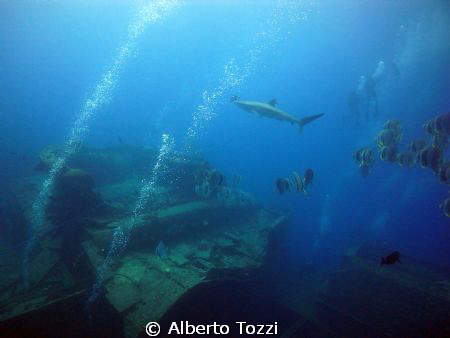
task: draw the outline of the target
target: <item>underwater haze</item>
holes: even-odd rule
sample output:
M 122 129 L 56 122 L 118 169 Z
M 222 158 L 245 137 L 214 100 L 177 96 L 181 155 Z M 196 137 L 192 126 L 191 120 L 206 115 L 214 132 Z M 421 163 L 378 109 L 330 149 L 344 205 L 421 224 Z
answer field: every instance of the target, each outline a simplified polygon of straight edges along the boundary
M 142 183 L 128 195 L 127 215 L 134 217 L 129 228 L 118 227 L 103 249 L 104 258 L 83 281 L 91 304 L 102 298 L 107 272 L 132 244 L 132 233 L 148 209 L 146 204 L 159 196 L 155 188 L 171 168 L 168 158 L 173 153 L 183 159 L 202 158 L 226 177 L 228 186 L 235 179 L 237 188 L 250 196 L 256 207 L 284 217 L 286 221 L 267 250 L 263 271 L 280 271 L 287 280 L 300 265 L 312 269 L 319 279 L 341 269 L 349 256 L 364 257 L 374 269 L 380 269 L 380 258 L 398 250 L 402 264 L 382 265 L 382 269 L 404 269 L 410 260 L 443 271 L 450 272 L 450 245 L 449 156 L 447 137 L 450 133 L 450 39 L 450 2 L 437 0 L 390 1 L 322 0 L 118 1 L 0 1 L 0 195 L 0 214 L 8 216 L 17 182 L 39 181 L 21 202 L 23 227 L 15 227 L 14 218 L 2 222 L 0 246 L 16 248 L 23 283 L 35 271 L 29 266 L 36 254 L 35 245 L 41 241 L 59 179 L 85 149 L 118 149 L 125 147 L 155 152 L 154 156 L 136 158 L 145 169 L 122 174 Z M 150 247 L 151 254 L 170 266 L 176 250 L 170 236 L 159 230 Z M 43 150 L 50 146 L 61 146 L 58 159 L 43 171 L 36 171 Z M 410 165 L 399 165 L 399 157 L 418 139 L 425 139 L 428 148 L 414 153 Z M 379 136 L 385 129 L 387 120 L 400 122 L 391 149 Z M 91 174 L 100 195 L 109 203 L 102 188 L 113 181 L 79 166 Z M 322 116 L 302 126 L 277 113 L 278 109 L 298 119 L 324 112 Z M 355 158 L 358 148 L 370 147 L 374 159 L 368 164 Z M 314 173 L 313 181 L 302 190 L 297 184 L 305 185 L 304 171 L 310 167 Z M 264 111 L 241 107 L 244 100 L 266 105 Z M 190 230 L 200 241 L 211 241 L 209 235 Z M 285 178 L 290 191 L 281 191 L 276 181 Z M 393 160 L 384 159 L 383 150 L 395 152 Z M 429 155 L 438 148 L 436 166 Z M 428 121 L 433 121 L 433 132 L 423 127 Z M 302 177 L 300 183 L 291 175 L 295 171 Z M 352 331 L 340 333 L 335 335 L 352 336 Z M 270 279 L 263 278 L 265 285 L 271 288 Z M 287 294 L 283 283 L 274 282 Z M 210 219 L 202 223 L 214 227 Z

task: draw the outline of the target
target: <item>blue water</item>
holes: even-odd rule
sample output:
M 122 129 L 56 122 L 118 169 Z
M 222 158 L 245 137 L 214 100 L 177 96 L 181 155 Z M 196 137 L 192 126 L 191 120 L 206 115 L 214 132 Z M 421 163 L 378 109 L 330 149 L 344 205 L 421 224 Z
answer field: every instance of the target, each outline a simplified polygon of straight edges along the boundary
M 94 112 L 85 143 L 93 147 L 116 145 L 118 136 L 127 143 L 148 147 L 159 147 L 162 133 L 170 133 L 179 151 L 186 149 L 186 133 L 206 91 L 211 94 L 224 80 L 228 84 L 210 111 L 211 119 L 203 121 L 191 147 L 227 175 L 242 174 L 242 188 L 252 194 L 263 206 L 288 214 L 293 225 L 285 239 L 286 250 L 293 261 L 321 263 L 338 261 L 347 248 L 367 240 L 379 240 L 403 254 L 441 265 L 450 266 L 450 223 L 438 206 L 448 195 L 448 188 L 429 170 L 416 166 L 409 169 L 377 159 L 371 176 L 362 177 L 351 155 L 362 146 L 374 146 L 374 139 L 386 120 L 396 118 L 401 120 L 404 132 L 401 146 L 405 148 L 412 138 L 430 138 L 421 127 L 425 121 L 449 110 L 450 46 L 448 39 L 450 7 L 446 1 L 307 1 L 277 8 L 275 1 L 247 1 L 190 2 L 186 1 L 157 23 L 150 23 L 136 43 L 136 47 L 123 66 L 109 102 Z M 103 1 L 59 4 L 33 2 L 0 2 L 0 143 L 1 181 L 6 182 L 32 173 L 38 152 L 47 145 L 65 143 L 81 108 L 127 39 L 127 28 L 142 5 L 138 2 L 108 5 Z M 350 118 L 346 102 L 348 93 L 356 88 L 361 75 L 372 73 L 380 60 L 389 63 L 395 61 L 400 74 L 385 79 L 378 87 L 380 116 L 357 125 Z M 266 102 L 275 97 L 281 109 L 300 117 L 324 111 L 325 116 L 305 127 L 303 133 L 289 124 L 250 115 L 228 102 L 231 95 Z M 274 186 L 275 178 L 289 176 L 293 170 L 302 172 L 307 168 L 314 168 L 315 180 L 306 197 L 301 194 L 278 195 Z M 233 86 L 223 70 L 231 61 L 233 75 L 243 82 Z

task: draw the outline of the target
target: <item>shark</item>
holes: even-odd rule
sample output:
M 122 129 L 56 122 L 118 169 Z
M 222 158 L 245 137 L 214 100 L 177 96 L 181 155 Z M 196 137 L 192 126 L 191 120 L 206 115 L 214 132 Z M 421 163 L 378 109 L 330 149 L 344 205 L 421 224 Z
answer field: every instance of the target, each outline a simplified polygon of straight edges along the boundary
M 229 100 L 240 108 L 248 112 L 257 114 L 261 117 L 266 117 L 282 121 L 286 121 L 291 123 L 299 125 L 300 133 L 303 129 L 303 126 L 315 120 L 324 115 L 324 113 L 321 113 L 300 118 L 292 115 L 277 108 L 277 100 L 273 99 L 267 103 L 255 101 L 240 100 L 237 96 L 234 96 Z

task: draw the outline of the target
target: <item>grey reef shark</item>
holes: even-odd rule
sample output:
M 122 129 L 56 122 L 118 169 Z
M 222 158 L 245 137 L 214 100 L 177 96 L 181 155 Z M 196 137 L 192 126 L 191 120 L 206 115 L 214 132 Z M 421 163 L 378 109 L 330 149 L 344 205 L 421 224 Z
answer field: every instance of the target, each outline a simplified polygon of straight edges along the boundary
M 298 118 L 288 113 L 281 110 L 276 107 L 277 103 L 276 99 L 271 100 L 267 103 L 255 101 L 248 101 L 240 100 L 238 96 L 234 96 L 229 100 L 235 104 L 242 109 L 248 112 L 257 114 L 261 117 L 266 117 L 282 121 L 286 121 L 292 124 L 298 124 L 301 132 L 303 128 L 303 126 L 311 122 L 324 115 L 324 113 L 321 113 L 304 117 L 305 118 Z

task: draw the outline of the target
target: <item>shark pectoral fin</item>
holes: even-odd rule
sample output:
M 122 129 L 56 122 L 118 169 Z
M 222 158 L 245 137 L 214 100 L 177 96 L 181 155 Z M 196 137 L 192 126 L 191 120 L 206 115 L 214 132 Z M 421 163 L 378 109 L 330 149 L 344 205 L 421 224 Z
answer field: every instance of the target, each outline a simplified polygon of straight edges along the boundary
M 321 113 L 319 114 L 308 116 L 304 118 L 299 119 L 300 132 L 301 131 L 302 131 L 304 125 L 305 125 L 315 120 L 324 115 L 324 113 Z
M 271 100 L 267 103 L 270 105 L 274 107 L 277 105 L 277 101 L 275 98 Z

